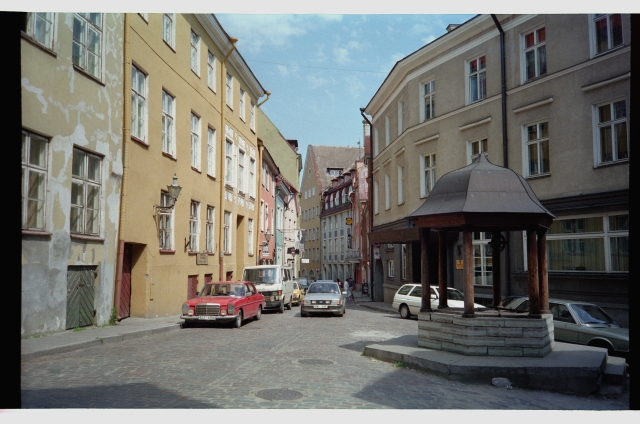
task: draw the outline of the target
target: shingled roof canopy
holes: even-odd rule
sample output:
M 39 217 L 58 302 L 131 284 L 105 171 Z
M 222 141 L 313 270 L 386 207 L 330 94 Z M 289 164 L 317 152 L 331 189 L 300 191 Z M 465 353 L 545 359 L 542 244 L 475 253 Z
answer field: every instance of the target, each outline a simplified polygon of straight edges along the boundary
M 549 228 L 555 216 L 543 207 L 524 178 L 510 169 L 491 164 L 484 153 L 479 155 L 470 165 L 443 175 L 436 183 L 422 206 L 409 216 L 417 227 L 461 231 L 465 228 L 471 228 L 475 231 L 515 231 L 528 229 Z

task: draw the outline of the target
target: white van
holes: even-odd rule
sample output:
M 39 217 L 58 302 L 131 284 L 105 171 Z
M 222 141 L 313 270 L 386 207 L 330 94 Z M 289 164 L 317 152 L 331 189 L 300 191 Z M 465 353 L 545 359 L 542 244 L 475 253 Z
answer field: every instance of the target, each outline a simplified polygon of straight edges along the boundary
M 291 268 L 278 265 L 262 265 L 258 266 L 253 266 L 245 267 L 243 272 L 242 281 L 250 281 L 255 285 L 259 293 L 264 294 L 266 305 L 265 309 L 278 309 L 280 313 L 284 312 L 284 308 L 291 310 L 293 295 L 293 272 Z

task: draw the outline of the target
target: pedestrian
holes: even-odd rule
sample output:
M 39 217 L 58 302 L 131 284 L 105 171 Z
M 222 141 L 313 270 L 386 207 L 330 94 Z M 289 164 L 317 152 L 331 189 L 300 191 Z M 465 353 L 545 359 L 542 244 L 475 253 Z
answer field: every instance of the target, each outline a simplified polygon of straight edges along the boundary
M 353 278 L 354 277 L 350 277 L 348 281 L 349 290 L 351 294 L 351 299 L 355 301 L 354 295 L 355 281 Z
M 346 280 L 343 285 L 344 286 L 344 290 L 346 294 L 346 298 L 347 300 L 352 296 L 348 282 L 348 280 Z

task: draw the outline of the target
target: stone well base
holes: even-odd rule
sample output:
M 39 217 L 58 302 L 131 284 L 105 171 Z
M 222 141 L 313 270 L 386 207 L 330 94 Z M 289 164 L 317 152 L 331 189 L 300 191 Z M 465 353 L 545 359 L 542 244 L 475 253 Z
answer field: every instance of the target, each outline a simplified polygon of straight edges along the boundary
M 543 357 L 551 352 L 554 344 L 554 328 L 551 314 L 543 314 L 541 319 L 530 319 L 525 316 L 483 315 L 476 313 L 476 318 L 463 318 L 460 313 L 439 311 L 430 313 L 419 313 L 418 332 L 418 345 L 425 348 L 448 351 L 466 355 L 481 356 Z

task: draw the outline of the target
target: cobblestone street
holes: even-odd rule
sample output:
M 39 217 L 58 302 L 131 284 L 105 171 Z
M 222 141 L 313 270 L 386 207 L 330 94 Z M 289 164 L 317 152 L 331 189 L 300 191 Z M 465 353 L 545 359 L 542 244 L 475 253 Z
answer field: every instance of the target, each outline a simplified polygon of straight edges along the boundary
M 490 381 L 483 385 L 466 384 L 362 356 L 365 345 L 416 332 L 417 320 L 401 320 L 397 314 L 374 312 L 350 303 L 344 317 L 322 316 L 302 318 L 297 307 L 282 314 L 265 312 L 260 321 L 246 321 L 240 330 L 223 325 L 200 326 L 34 359 L 22 363 L 22 408 L 156 408 L 305 409 L 432 409 L 625 410 L 629 408 L 629 395 L 609 399 L 599 396 L 584 397 L 518 389 L 508 390 L 492 386 Z

